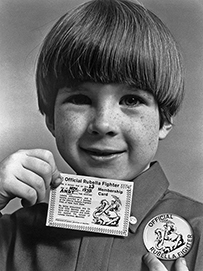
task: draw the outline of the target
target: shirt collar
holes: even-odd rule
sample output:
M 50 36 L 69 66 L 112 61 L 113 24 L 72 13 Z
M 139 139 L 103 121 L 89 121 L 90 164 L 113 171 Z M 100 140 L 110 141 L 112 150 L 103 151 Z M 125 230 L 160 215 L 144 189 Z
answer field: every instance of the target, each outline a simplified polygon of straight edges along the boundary
M 134 233 L 141 222 L 150 210 L 163 195 L 167 189 L 169 185 L 169 183 L 162 169 L 158 162 L 154 162 L 151 166 L 150 168 L 134 179 L 134 188 L 133 195 L 131 212 L 131 216 L 137 217 L 136 218 L 138 223 L 134 224 L 130 224 L 129 227 L 130 231 Z

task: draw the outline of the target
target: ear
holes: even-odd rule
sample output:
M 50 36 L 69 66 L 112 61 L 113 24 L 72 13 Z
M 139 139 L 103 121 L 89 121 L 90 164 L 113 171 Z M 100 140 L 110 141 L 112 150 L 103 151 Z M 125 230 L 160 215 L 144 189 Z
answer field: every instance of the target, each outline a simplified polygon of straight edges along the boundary
M 166 137 L 171 130 L 173 126 L 173 118 L 172 118 L 170 123 L 167 121 L 166 120 L 160 129 L 159 132 L 159 139 L 162 140 Z
M 52 134 L 55 138 L 55 131 L 54 118 L 52 118 L 48 116 L 46 116 L 45 123 L 46 121 L 46 125 L 48 129 Z

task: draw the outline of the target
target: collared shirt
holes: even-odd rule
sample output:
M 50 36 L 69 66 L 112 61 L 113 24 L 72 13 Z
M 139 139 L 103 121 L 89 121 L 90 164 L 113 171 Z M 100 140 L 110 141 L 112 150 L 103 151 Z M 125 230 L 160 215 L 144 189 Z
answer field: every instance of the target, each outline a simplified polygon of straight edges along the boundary
M 143 231 L 145 226 L 151 218 L 159 214 L 166 213 L 173 213 L 182 217 L 188 221 L 192 227 L 194 232 L 194 243 L 192 249 L 186 256 L 186 260 L 190 271 L 203 271 L 203 205 L 178 193 L 168 190 L 169 184 L 163 171 L 158 163 L 154 163 L 150 168 L 139 176 L 134 181 L 134 189 L 131 213 L 131 222 L 129 226 L 129 233 L 128 237 L 122 237 L 55 228 L 45 226 L 47 210 L 47 204 L 39 204 L 29 208 L 23 208 L 11 215 L 3 215 L 0 221 L 0 270 L 14 271 L 39 271 L 63 270 L 72 271 L 147 271 L 148 269 L 144 264 L 142 260 L 147 251 L 143 242 Z M 174 270 L 174 261 L 163 261 L 168 270 Z

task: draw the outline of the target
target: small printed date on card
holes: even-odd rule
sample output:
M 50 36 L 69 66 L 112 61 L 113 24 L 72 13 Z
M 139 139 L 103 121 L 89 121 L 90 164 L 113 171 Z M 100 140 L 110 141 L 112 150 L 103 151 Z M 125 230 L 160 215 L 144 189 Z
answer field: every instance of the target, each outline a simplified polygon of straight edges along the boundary
M 124 236 L 128 236 L 129 219 L 130 215 L 133 187 L 133 182 L 106 179 L 68 174 L 61 174 L 63 180 L 60 186 L 50 191 L 49 205 L 46 224 L 47 226 L 94 232 L 108 234 Z

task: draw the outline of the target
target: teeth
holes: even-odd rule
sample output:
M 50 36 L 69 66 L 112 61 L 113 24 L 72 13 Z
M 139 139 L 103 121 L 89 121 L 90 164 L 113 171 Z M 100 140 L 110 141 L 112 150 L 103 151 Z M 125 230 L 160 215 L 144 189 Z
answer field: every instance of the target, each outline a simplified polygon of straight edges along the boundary
M 122 153 L 123 151 L 111 152 L 105 151 L 107 152 L 103 151 L 105 152 L 101 151 L 98 150 L 97 152 L 97 150 L 93 151 L 95 150 L 84 150 L 91 155 L 98 156 L 107 156 L 105 157 L 110 156 Z
M 107 156 L 111 155 L 111 153 L 97 152 L 90 152 L 94 155 L 99 156 Z

